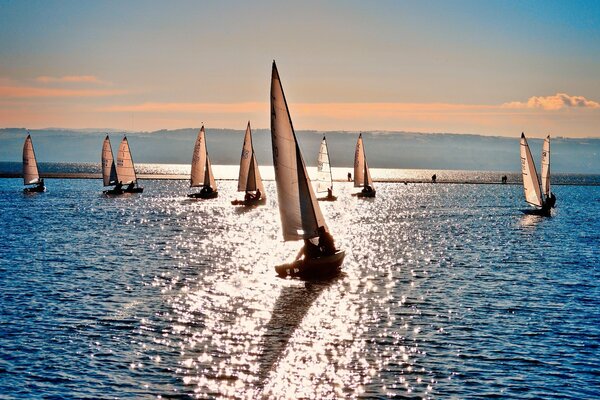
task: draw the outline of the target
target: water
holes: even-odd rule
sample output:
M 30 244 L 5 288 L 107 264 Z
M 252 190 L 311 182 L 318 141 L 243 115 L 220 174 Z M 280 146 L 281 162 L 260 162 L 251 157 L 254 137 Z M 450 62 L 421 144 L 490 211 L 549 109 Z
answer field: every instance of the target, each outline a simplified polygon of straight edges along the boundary
M 594 398 L 600 395 L 600 186 L 554 186 L 558 206 L 552 219 L 524 215 L 518 210 L 526 208 L 521 187 L 514 185 L 379 184 L 375 200 L 356 199 L 349 183 L 336 184 L 337 202 L 320 204 L 338 245 L 347 251 L 342 276 L 331 281 L 310 283 L 276 278 L 273 266 L 293 258 L 300 244 L 282 242 L 274 183 L 267 182 L 268 205 L 248 210 L 231 207 L 230 200 L 240 197 L 233 181 L 219 182 L 220 198 L 209 201 L 188 201 L 186 181 L 143 181 L 144 194 L 117 198 L 102 197 L 100 180 L 47 180 L 48 193 L 24 196 L 21 179 L 0 179 L 0 398 L 250 398 L 412 398 Z

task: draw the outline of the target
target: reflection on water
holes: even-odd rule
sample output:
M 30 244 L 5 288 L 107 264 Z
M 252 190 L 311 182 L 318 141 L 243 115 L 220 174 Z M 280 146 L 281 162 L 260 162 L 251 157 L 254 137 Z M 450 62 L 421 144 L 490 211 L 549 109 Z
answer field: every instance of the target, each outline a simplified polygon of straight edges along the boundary
M 523 215 L 522 187 L 507 185 L 416 185 L 380 184 L 374 201 L 363 201 L 349 195 L 356 190 L 348 183 L 335 184 L 339 201 L 320 204 L 338 245 L 347 251 L 342 275 L 330 281 L 309 283 L 275 277 L 274 266 L 293 259 L 301 243 L 282 242 L 274 183 L 266 182 L 267 205 L 249 209 L 231 206 L 230 201 L 239 196 L 234 182 L 219 182 L 219 198 L 208 201 L 188 201 L 187 181 L 146 181 L 144 194 L 112 199 L 101 195 L 98 181 L 53 180 L 48 193 L 22 197 L 20 181 L 0 179 L 0 229 L 5 238 L 0 244 L 0 392 L 9 397 L 111 397 L 284 398 L 409 397 L 594 398 L 600 334 L 599 203 L 588 200 L 600 196 L 598 187 L 554 187 L 560 200 L 552 219 Z

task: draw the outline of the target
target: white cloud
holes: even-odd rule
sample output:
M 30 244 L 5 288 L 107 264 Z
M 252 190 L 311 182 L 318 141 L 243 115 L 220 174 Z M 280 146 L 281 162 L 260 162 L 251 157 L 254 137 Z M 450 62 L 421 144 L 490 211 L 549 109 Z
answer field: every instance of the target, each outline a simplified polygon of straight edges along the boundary
M 535 96 L 531 97 L 525 102 L 514 102 L 504 103 L 501 107 L 517 109 L 524 108 L 535 108 L 547 110 L 558 110 L 566 108 L 588 108 L 595 109 L 600 108 L 600 103 L 595 101 L 589 100 L 582 96 L 571 96 L 565 93 L 558 93 L 551 96 Z

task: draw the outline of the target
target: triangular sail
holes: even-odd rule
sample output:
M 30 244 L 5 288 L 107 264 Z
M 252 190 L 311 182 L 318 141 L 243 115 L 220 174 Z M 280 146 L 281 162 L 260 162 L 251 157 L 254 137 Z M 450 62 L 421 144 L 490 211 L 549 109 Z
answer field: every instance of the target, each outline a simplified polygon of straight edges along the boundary
M 327 138 L 323 137 L 320 147 L 317 163 L 318 168 L 317 171 L 317 192 L 325 192 L 329 189 L 333 188 L 332 174 L 331 169 L 326 139 Z
M 278 201 L 283 231 L 284 240 L 296 240 L 312 238 L 318 236 L 318 228 L 323 227 L 328 230 L 311 185 L 300 149 L 297 142 L 287 104 L 275 62 L 273 61 L 271 87 L 271 133 L 273 153 L 273 159 L 278 196 Z
M 541 174 L 542 182 L 542 192 L 547 199 L 550 195 L 550 136 L 548 135 L 544 141 L 543 145 L 541 162 L 542 164 Z
M 29 133 L 23 145 L 23 173 L 24 185 L 35 184 L 39 183 L 39 173 L 37 163 L 33 146 L 31 138 Z
M 263 198 L 265 193 L 253 146 L 251 133 L 250 122 L 248 122 L 243 145 L 240 163 L 240 169 L 238 183 L 238 191 L 253 191 L 260 190 Z
M 524 134 L 522 133 L 520 144 L 520 154 L 522 170 L 522 176 L 525 196 L 528 203 L 542 207 L 542 198 L 539 180 L 531 152 Z
M 105 139 L 103 144 L 102 155 L 102 166 L 103 180 L 104 186 L 110 186 L 114 185 L 118 182 L 117 177 L 116 168 L 113 155 L 112 148 L 110 142 L 108 134 Z
M 362 138 L 362 134 L 359 135 L 357 142 L 355 151 L 354 170 L 354 187 L 369 186 L 372 188 L 374 188 L 373 182 L 369 170 Z
M 127 138 L 125 136 L 121 141 L 118 152 L 116 170 L 118 179 L 122 184 L 126 184 L 135 183 L 137 180 L 133 160 L 131 154 L 130 149 Z
M 194 149 L 192 161 L 190 187 L 210 186 L 214 191 L 216 188 L 216 184 L 207 151 L 204 126 L 202 126 L 198 134 Z

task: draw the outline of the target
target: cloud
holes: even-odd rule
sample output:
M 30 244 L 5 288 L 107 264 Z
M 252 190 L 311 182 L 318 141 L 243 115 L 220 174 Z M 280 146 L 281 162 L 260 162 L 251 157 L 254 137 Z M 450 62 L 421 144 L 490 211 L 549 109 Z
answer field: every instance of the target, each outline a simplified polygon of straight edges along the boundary
M 268 104 L 259 102 L 235 103 L 171 103 L 149 102 L 147 103 L 128 105 L 119 105 L 102 108 L 97 111 L 104 112 L 135 112 L 158 113 L 164 112 L 173 113 L 245 113 L 258 112 L 268 110 Z
M 48 88 L 41 88 L 28 86 L 8 85 L 0 86 L 0 97 L 7 98 L 58 98 L 81 97 L 103 97 L 127 94 L 127 92 L 123 90 L 110 90 L 88 89 L 70 89 Z
M 72 76 L 55 77 L 47 76 L 40 76 L 35 79 L 38 82 L 46 84 L 49 83 L 89 83 L 101 85 L 109 85 L 112 83 L 101 80 L 95 76 L 89 75 L 74 75 Z
M 589 100 L 582 96 L 571 96 L 565 93 L 558 93 L 551 96 L 534 96 L 529 98 L 527 102 L 513 102 L 505 103 L 501 106 L 504 108 L 523 109 L 530 109 L 559 110 L 565 108 L 588 108 L 595 109 L 600 108 L 600 103 L 595 101 Z

